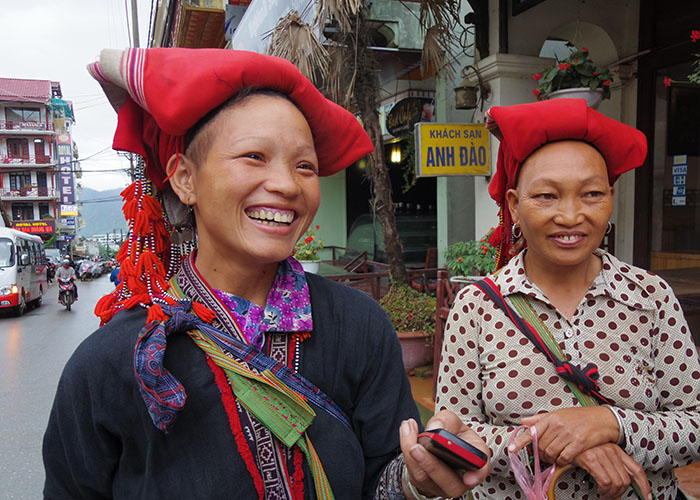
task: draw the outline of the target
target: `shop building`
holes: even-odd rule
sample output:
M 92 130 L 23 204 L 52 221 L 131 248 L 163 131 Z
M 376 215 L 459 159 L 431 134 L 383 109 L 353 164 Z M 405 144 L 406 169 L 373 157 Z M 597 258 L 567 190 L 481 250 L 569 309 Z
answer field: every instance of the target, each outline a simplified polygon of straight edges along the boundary
M 700 85 L 686 81 L 700 44 L 691 40 L 691 32 L 700 28 L 700 3 L 690 0 L 608 2 L 603 0 L 472 0 L 461 2 L 460 24 L 467 32 L 455 34 L 454 77 L 448 78 L 418 71 L 423 36 L 416 19 L 419 3 L 411 1 L 379 0 L 369 3 L 366 12 L 376 33 L 375 54 L 380 65 L 380 113 L 385 119 L 394 107 L 411 100 L 432 105 L 430 120 L 439 123 L 483 123 L 485 110 L 490 106 L 534 102 L 534 75 L 555 62 L 554 56 L 566 46 L 588 49 L 595 62 L 615 70 L 610 97 L 597 109 L 606 115 L 643 130 L 649 139 L 649 156 L 644 166 L 623 176 L 616 185 L 614 248 L 620 259 L 654 270 L 700 267 L 699 151 Z M 409 136 L 391 133 L 385 124 L 385 156 L 390 167 L 397 211 L 405 213 L 434 213 L 439 254 L 451 243 L 480 237 L 497 223 L 497 208 L 486 191 L 491 175 L 447 176 L 419 180 L 411 191 L 401 192 L 407 157 L 412 158 Z M 237 25 L 225 47 L 266 52 L 267 35 L 280 18 L 295 9 L 310 23 L 316 9 L 304 0 L 291 0 L 282 5 L 272 0 L 257 0 L 233 16 L 233 5 L 247 2 L 163 0 L 159 2 L 152 45 L 189 44 L 217 38 L 208 32 L 202 9 L 216 9 L 226 28 L 226 10 Z M 346 247 L 354 223 L 369 213 L 369 182 L 364 178 L 361 163 L 322 181 L 322 207 L 317 218 L 326 242 Z M 477 87 L 478 104 L 467 109 L 459 103 L 455 88 Z M 490 139 L 490 171 L 494 172 L 498 142 Z M 320 37 L 332 36 L 332 31 L 321 28 Z
M 41 236 L 45 241 L 56 235 L 57 243 L 69 247 L 75 233 L 77 211 L 75 192 L 75 173 L 80 172 L 74 159 L 74 147 L 70 134 L 74 119 L 71 104 L 63 100 L 60 83 L 47 80 L 0 78 L 0 201 L 12 227 L 19 230 Z

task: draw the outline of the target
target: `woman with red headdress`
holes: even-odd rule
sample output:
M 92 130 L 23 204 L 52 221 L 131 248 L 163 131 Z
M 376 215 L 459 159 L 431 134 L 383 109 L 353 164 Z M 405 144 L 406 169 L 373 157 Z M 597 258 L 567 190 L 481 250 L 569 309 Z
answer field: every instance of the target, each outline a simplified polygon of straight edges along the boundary
M 135 182 L 122 193 L 130 233 L 119 254 L 120 281 L 115 290 L 98 302 L 95 311 L 104 325 L 80 345 L 63 371 L 44 441 L 45 498 L 204 498 L 317 499 L 404 498 L 404 487 L 431 493 L 460 493 L 486 475 L 487 469 L 458 476 L 433 457 L 423 457 L 414 432 L 418 415 L 401 361 L 400 348 L 389 319 L 379 306 L 364 294 L 305 272 L 291 254 L 295 244 L 313 220 L 320 203 L 319 177 L 342 170 L 373 150 L 371 141 L 353 115 L 327 99 L 287 61 L 254 53 L 226 50 L 132 49 L 103 52 L 99 61 L 88 67 L 120 114 L 113 147 L 140 155 Z M 432 421 L 486 449 L 485 444 L 453 414 L 446 412 Z M 420 458 L 404 460 L 400 445 Z
M 462 290 L 453 307 L 446 329 L 436 408 L 452 410 L 487 440 L 492 454 L 492 473 L 473 493 L 475 498 L 522 499 L 508 459 L 537 436 L 540 457 L 550 464 L 576 466 L 563 473 L 554 490 L 558 496 L 573 499 L 651 496 L 646 476 L 657 499 L 676 499 L 677 483 L 672 469 L 700 460 L 699 428 L 700 368 L 697 351 L 678 302 L 668 285 L 656 275 L 622 262 L 599 248 L 613 211 L 614 182 L 621 174 L 644 163 L 647 141 L 642 133 L 588 108 L 583 100 L 560 99 L 492 109 L 487 113 L 487 126 L 500 140 L 497 169 L 488 190 L 499 206 L 501 222 L 491 242 L 498 248 L 498 270 L 486 280 Z M 531 428 L 508 445 L 510 436 L 521 423 Z M 638 493 L 627 487 L 636 482 Z

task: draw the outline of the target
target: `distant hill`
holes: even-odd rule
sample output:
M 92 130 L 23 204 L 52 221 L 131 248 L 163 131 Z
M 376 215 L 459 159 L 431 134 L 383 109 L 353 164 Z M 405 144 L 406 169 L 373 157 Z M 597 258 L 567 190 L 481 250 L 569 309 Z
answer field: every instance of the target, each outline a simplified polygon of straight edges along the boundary
M 82 204 L 81 215 L 85 222 L 85 226 L 79 232 L 81 237 L 89 237 L 98 234 L 103 234 L 117 232 L 122 229 L 126 235 L 127 226 L 121 209 L 122 203 L 120 195 L 122 188 L 102 191 L 99 191 L 87 188 L 83 188 L 79 196 L 79 200 Z

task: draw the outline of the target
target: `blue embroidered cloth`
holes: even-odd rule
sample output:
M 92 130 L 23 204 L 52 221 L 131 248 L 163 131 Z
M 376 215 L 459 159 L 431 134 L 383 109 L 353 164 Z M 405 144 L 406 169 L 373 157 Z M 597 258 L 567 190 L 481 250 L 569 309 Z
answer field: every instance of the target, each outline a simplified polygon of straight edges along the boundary
M 264 308 L 241 297 L 219 290 L 214 290 L 217 296 L 231 312 L 244 335 L 250 344 L 262 348 L 264 337 L 263 332 L 310 332 L 313 328 L 309 291 L 303 269 L 300 263 L 291 256 L 285 261 L 280 263 L 277 273 Z
M 197 329 L 235 359 L 244 362 L 260 372 L 270 370 L 280 381 L 315 405 L 335 418 L 349 428 L 351 425 L 348 417 L 336 403 L 312 383 L 290 368 L 270 358 L 251 345 L 246 345 L 206 323 L 191 313 L 191 301 L 181 300 L 174 306 L 161 306 L 169 319 L 164 322 L 151 322 L 144 326 L 139 334 L 134 353 L 134 373 L 137 380 L 139 390 L 154 424 L 158 429 L 167 433 L 174 422 L 179 411 L 184 407 L 187 397 L 185 387 L 164 367 L 163 362 L 168 336 L 176 332 Z

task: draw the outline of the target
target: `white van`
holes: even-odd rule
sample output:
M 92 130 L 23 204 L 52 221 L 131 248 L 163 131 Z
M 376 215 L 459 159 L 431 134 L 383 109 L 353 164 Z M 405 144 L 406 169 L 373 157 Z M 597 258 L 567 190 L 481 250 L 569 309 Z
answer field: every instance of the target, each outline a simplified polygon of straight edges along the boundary
M 42 241 L 39 237 L 8 228 L 0 228 L 0 308 L 5 309 L 10 308 L 16 316 L 21 316 L 29 305 L 37 307 L 41 304 L 43 294 L 47 289 L 47 264 Z

